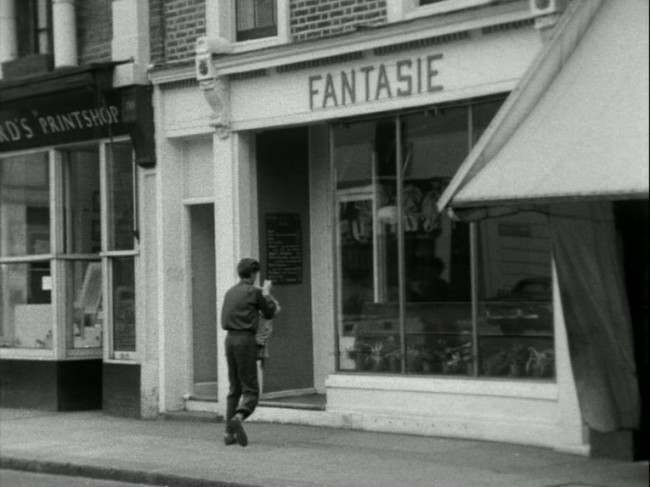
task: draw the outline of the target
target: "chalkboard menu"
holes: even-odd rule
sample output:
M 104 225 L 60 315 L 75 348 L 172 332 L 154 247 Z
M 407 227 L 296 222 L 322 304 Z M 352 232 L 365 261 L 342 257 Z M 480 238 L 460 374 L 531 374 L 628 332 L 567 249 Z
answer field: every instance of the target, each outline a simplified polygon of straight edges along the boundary
M 274 284 L 300 284 L 302 280 L 303 269 L 302 240 L 300 215 L 296 213 L 270 213 L 265 215 L 266 237 L 266 279 L 272 280 Z

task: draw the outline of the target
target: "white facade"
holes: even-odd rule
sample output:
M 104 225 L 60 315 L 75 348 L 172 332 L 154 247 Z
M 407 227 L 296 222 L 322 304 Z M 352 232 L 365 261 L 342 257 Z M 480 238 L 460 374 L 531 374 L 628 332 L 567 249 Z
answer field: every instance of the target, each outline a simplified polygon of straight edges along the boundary
M 334 349 L 335 335 L 334 234 L 328 124 L 332 121 L 512 91 L 543 43 L 539 32 L 533 28 L 530 11 L 503 13 L 493 18 L 470 18 L 457 25 L 418 24 L 401 31 L 374 32 L 353 45 L 336 38 L 308 51 L 298 47 L 241 58 L 222 56 L 213 62 L 218 78 L 202 81 L 198 86 L 190 69 L 153 72 L 158 164 L 150 179 L 156 203 L 143 214 L 156 241 L 151 268 L 158 278 L 148 280 L 146 323 L 159 323 L 157 332 L 147 329 L 146 350 L 152 349 L 151 362 L 158 360 L 159 376 L 143 374 L 143 390 L 159 390 L 158 410 L 205 409 L 224 413 L 228 384 L 223 342 L 225 332 L 216 324 L 217 402 L 185 402 L 194 385 L 192 360 L 192 265 L 189 259 L 191 214 L 193 205 L 214 205 L 216 309 L 218 317 L 223 294 L 235 281 L 235 263 L 243 256 L 258 257 L 259 247 L 255 131 L 276 127 L 309 126 L 310 253 L 312 320 L 314 390 L 328 395 L 325 412 L 260 407 L 250 420 L 288 422 L 417 434 L 486 439 L 545 446 L 583 454 L 588 452 L 571 369 L 557 283 L 553 280 L 556 375 L 555 382 L 426 376 L 374 375 L 336 372 Z M 362 53 L 345 61 L 288 69 L 282 67 L 343 54 Z M 343 87 L 342 72 L 356 77 L 355 98 Z M 265 75 L 245 77 L 244 73 L 265 69 Z M 445 35 L 445 40 L 428 44 L 423 40 Z M 512 21 L 511 28 L 488 28 Z M 214 106 L 227 107 L 215 116 Z

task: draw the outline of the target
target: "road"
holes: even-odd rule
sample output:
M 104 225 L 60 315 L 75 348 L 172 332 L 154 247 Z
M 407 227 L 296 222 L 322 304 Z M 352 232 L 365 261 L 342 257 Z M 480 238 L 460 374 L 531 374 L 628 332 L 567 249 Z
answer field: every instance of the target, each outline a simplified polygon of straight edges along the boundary
M 46 474 L 40 474 L 29 472 L 9 470 L 0 470 L 0 486 L 3 487 L 148 487 L 141 484 L 136 484 L 86 478 L 65 476 Z

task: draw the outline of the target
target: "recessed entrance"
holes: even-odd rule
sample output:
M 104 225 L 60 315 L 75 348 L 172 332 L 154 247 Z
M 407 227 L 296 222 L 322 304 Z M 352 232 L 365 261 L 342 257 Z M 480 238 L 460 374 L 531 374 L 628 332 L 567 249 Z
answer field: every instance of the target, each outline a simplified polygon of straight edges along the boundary
M 265 361 L 262 399 L 309 395 L 314 393 L 313 346 L 312 330 L 310 268 L 309 174 L 308 128 L 295 128 L 264 132 L 257 135 L 258 206 L 260 245 L 259 254 L 262 267 L 261 278 L 273 280 L 273 294 L 280 301 L 282 308 L 280 315 L 274 319 L 272 336 L 269 343 L 269 358 Z
M 214 208 L 212 204 L 189 205 L 190 239 L 191 282 L 192 337 L 193 359 L 192 373 L 193 379 L 193 393 L 195 397 L 213 399 L 217 397 L 217 347 L 216 328 L 217 324 L 215 299 L 216 293 L 215 257 Z

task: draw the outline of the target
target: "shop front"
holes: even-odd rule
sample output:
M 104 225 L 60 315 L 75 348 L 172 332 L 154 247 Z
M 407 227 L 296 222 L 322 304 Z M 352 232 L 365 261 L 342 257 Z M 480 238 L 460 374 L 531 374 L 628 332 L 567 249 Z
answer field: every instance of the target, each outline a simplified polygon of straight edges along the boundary
M 575 375 L 580 408 L 592 454 L 629 459 L 648 459 L 647 339 L 648 335 L 648 88 L 648 4 L 639 0 L 618 5 L 610 2 L 589 2 L 573 4 L 558 24 L 547 45 L 508 100 L 438 201 L 438 210 L 450 212 L 459 221 L 481 226 L 502 220 L 504 214 L 518 219 L 532 211 L 548 235 L 560 292 L 557 298 L 565 316 L 572 370 Z
M 212 150 L 197 160 L 195 148 L 174 154 L 186 154 L 168 181 L 183 181 L 174 207 L 182 223 L 182 203 L 214 203 L 216 309 L 220 309 L 223 292 L 236 281 L 234 270 L 237 259 L 249 255 L 261 259 L 263 278 L 271 279 L 284 311 L 275 319 L 269 359 L 265 367 L 262 405 L 251 419 L 518 442 L 583 453 L 587 451 L 569 358 L 566 334 L 550 250 L 550 236 L 539 213 L 522 213 L 484 222 L 459 223 L 437 209 L 438 200 L 543 43 L 528 11 L 516 15 L 469 18 L 456 24 L 429 19 L 383 28 L 303 45 L 281 46 L 268 51 L 214 56 L 199 44 L 196 63 L 199 87 L 159 79 L 160 126 L 166 135 L 165 151 L 209 134 L 204 146 Z M 186 352 L 165 358 L 184 387 L 167 382 L 169 407 L 183 407 L 180 398 L 186 393 L 185 408 L 221 411 L 228 389 L 222 330 L 216 328 L 216 384 L 211 398 L 201 397 L 187 369 L 196 346 L 190 328 L 182 331 Z M 193 185 L 201 167 L 211 167 L 203 185 Z M 185 293 L 189 290 L 191 258 L 186 252 Z M 190 313 L 189 300 L 164 294 Z M 202 197 L 189 193 L 200 186 L 206 193 Z M 171 338 L 178 331 L 164 330 Z
M 138 163 L 152 166 L 154 159 L 146 134 L 151 125 L 149 90 L 134 86 L 112 89 L 113 64 L 68 69 L 33 78 L 2 82 L 0 89 L 0 363 L 2 381 L 1 402 L 2 406 L 56 410 L 105 409 L 140 415 L 138 394 L 140 377 L 136 370 L 115 370 L 120 361 L 131 361 L 137 349 L 135 290 L 138 277 L 137 196 Z

